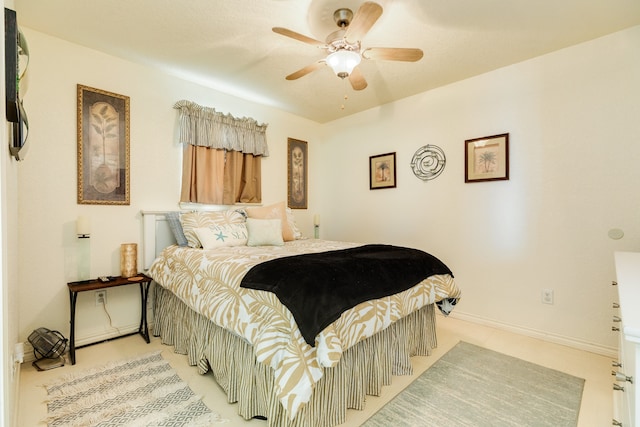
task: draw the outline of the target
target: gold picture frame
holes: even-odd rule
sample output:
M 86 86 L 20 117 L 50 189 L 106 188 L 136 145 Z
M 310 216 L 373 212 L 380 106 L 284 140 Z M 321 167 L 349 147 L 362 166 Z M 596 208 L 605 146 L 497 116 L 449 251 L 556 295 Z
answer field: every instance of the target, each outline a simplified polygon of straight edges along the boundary
M 501 180 L 509 180 L 509 133 L 502 134 L 479 138 L 471 139 L 465 141 L 465 183 L 479 182 Z
M 288 170 L 288 183 L 287 187 L 288 191 L 288 207 L 292 209 L 307 209 L 308 195 L 308 157 L 307 142 L 291 138 L 288 138 L 287 160 Z
M 370 190 L 388 188 L 396 188 L 396 153 L 394 152 L 369 157 L 370 186 Z
M 130 101 L 129 97 L 78 84 L 77 93 L 77 204 L 130 205 Z

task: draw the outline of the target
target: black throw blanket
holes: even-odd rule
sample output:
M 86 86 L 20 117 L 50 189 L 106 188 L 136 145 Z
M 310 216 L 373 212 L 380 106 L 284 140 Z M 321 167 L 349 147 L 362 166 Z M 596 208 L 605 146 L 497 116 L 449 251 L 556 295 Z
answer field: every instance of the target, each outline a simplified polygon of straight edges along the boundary
M 338 318 L 345 311 L 362 302 L 395 294 L 408 289 L 430 276 L 440 274 L 452 274 L 448 267 L 435 257 L 421 250 L 385 245 L 366 245 L 360 247 L 310 254 L 306 254 L 281 258 L 264 262 L 251 268 L 242 280 L 241 287 L 263 290 L 273 292 L 292 313 L 305 340 L 309 345 L 315 346 L 315 336 Z

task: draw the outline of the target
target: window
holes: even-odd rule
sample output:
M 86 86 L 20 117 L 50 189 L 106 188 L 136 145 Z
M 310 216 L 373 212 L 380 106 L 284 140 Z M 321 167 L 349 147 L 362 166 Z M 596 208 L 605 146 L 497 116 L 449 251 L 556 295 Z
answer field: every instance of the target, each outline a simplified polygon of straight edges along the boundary
M 248 118 L 237 119 L 232 116 L 216 112 L 213 108 L 203 107 L 189 101 L 180 101 L 173 107 L 180 110 L 180 142 L 184 144 L 182 184 L 180 202 L 214 204 L 261 203 L 261 158 L 268 156 L 268 147 L 266 141 L 266 124 L 258 124 L 255 120 Z

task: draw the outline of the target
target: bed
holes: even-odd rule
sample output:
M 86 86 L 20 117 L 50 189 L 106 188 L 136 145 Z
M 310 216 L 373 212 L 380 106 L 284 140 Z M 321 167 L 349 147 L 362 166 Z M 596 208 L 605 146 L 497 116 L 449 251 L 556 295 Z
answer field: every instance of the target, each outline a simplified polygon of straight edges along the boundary
M 460 297 L 451 272 L 432 274 L 394 294 L 359 302 L 320 322 L 318 330 L 303 328 L 299 310 L 285 306 L 275 293 L 253 288 L 247 279 L 260 267 L 276 263 L 372 249 L 360 244 L 302 238 L 288 209 L 282 203 L 262 208 L 231 209 L 217 212 L 143 212 L 144 236 L 143 248 L 145 268 L 154 280 L 154 312 L 153 333 L 180 353 L 188 355 L 189 363 L 197 366 L 200 373 L 212 372 L 216 380 L 226 393 L 229 403 L 238 403 L 238 414 L 244 418 L 265 417 L 269 426 L 333 426 L 344 422 L 347 408 L 363 409 L 366 395 L 379 395 L 382 386 L 390 383 L 392 375 L 412 374 L 410 356 L 428 355 L 437 344 L 435 332 L 435 310 L 449 313 Z M 300 269 L 282 276 L 300 277 Z

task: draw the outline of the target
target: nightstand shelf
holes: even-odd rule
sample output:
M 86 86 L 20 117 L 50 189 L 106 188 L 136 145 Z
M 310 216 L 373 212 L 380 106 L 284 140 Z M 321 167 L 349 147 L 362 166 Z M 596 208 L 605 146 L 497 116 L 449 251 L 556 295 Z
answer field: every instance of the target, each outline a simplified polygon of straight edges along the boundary
M 106 282 L 95 279 L 67 283 L 70 300 L 70 357 L 72 365 L 76 362 L 75 352 L 76 348 L 81 348 L 87 345 L 75 347 L 75 316 L 77 297 L 80 292 L 92 291 L 127 285 L 137 284 L 140 286 L 141 300 L 141 316 L 140 325 L 138 331 L 121 335 L 113 338 L 120 338 L 136 334 L 140 334 L 148 344 L 150 341 L 147 320 L 147 300 L 150 286 L 152 279 L 144 274 L 140 273 L 138 275 L 128 278 L 118 277 L 112 278 Z M 97 343 L 87 344 L 92 345 Z

